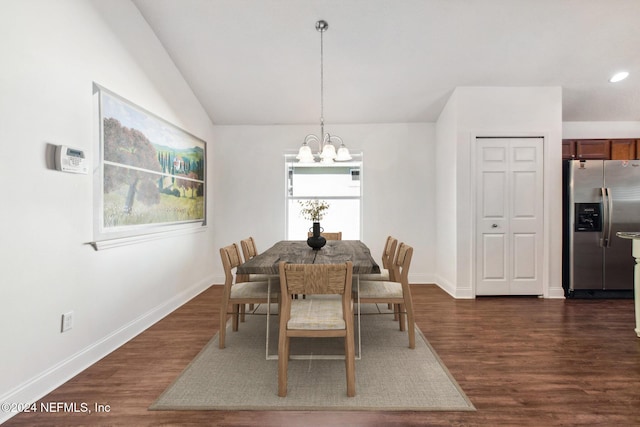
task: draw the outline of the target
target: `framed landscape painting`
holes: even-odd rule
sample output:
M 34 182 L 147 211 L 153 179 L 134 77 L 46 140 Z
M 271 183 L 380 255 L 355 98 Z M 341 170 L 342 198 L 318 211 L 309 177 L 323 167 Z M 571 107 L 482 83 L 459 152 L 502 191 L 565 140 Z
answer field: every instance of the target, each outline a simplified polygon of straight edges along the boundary
M 198 138 L 100 86 L 95 85 L 98 97 L 99 111 L 100 154 L 97 170 L 99 176 L 97 192 L 96 240 L 139 235 L 173 230 L 188 227 L 198 227 L 206 224 L 206 143 Z

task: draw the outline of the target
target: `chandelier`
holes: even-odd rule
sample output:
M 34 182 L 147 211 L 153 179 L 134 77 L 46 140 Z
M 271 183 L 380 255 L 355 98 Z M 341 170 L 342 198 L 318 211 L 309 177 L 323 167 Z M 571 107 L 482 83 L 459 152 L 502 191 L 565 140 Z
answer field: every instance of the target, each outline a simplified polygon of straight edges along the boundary
M 324 132 L 324 119 L 323 114 L 324 100 L 323 43 L 323 34 L 328 28 L 328 22 L 321 20 L 315 24 L 316 30 L 320 32 L 320 129 L 320 137 L 313 134 L 307 135 L 296 157 L 300 163 L 312 163 L 316 161 L 315 155 L 313 154 L 309 143 L 315 141 L 318 145 L 318 151 L 317 155 L 322 163 L 333 163 L 334 161 L 347 161 L 352 159 L 350 153 L 340 137 Z M 335 142 L 340 144 L 336 152 Z

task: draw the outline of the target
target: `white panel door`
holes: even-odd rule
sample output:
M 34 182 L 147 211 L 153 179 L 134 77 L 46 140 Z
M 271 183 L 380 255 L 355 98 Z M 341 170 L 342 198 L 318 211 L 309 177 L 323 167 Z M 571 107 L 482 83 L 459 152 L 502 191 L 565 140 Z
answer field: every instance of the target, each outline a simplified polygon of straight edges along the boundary
M 542 281 L 543 191 L 543 138 L 477 138 L 476 159 L 477 163 L 476 196 L 476 295 L 541 295 L 543 291 Z

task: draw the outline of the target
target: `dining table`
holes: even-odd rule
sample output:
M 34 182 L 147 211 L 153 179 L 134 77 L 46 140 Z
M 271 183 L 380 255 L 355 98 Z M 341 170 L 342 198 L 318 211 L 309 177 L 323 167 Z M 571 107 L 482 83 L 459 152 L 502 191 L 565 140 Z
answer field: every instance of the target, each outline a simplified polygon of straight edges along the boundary
M 266 275 L 268 278 L 269 296 L 279 274 L 279 263 L 283 261 L 294 264 L 337 264 L 351 261 L 353 265 L 354 286 L 359 290 L 359 276 L 365 274 L 379 274 L 381 269 L 371 255 L 370 249 L 360 240 L 328 240 L 325 246 L 320 249 L 315 250 L 308 246 L 306 241 L 283 240 L 276 243 L 268 249 L 239 265 L 236 270 L 237 280 L 242 280 L 252 274 Z M 266 359 L 277 359 L 277 355 L 269 355 L 269 320 L 271 313 L 271 305 L 270 300 L 267 304 L 266 341 Z M 361 359 L 360 306 L 358 298 L 356 304 L 358 349 L 356 359 Z M 334 358 L 329 355 L 321 358 Z
M 336 264 L 348 261 L 353 262 L 353 275 L 368 274 L 380 274 L 380 268 L 373 258 L 369 249 L 361 240 L 329 240 L 323 248 L 314 251 L 305 241 L 285 241 L 278 242 L 268 249 L 237 267 L 236 275 L 256 274 L 279 275 L 279 262 L 283 261 L 288 263 L 299 264 Z

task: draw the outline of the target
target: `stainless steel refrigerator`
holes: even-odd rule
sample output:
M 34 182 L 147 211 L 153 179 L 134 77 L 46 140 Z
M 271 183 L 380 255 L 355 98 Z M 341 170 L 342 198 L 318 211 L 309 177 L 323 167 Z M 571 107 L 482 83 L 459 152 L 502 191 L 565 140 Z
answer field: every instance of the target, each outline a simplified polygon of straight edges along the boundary
M 617 237 L 616 231 L 640 231 L 640 160 L 621 161 L 617 160 L 574 160 L 568 162 L 567 190 L 568 202 L 566 211 L 569 243 L 568 253 L 569 269 L 569 293 L 580 291 L 590 291 L 597 292 L 633 290 L 635 261 L 631 254 L 631 241 Z

